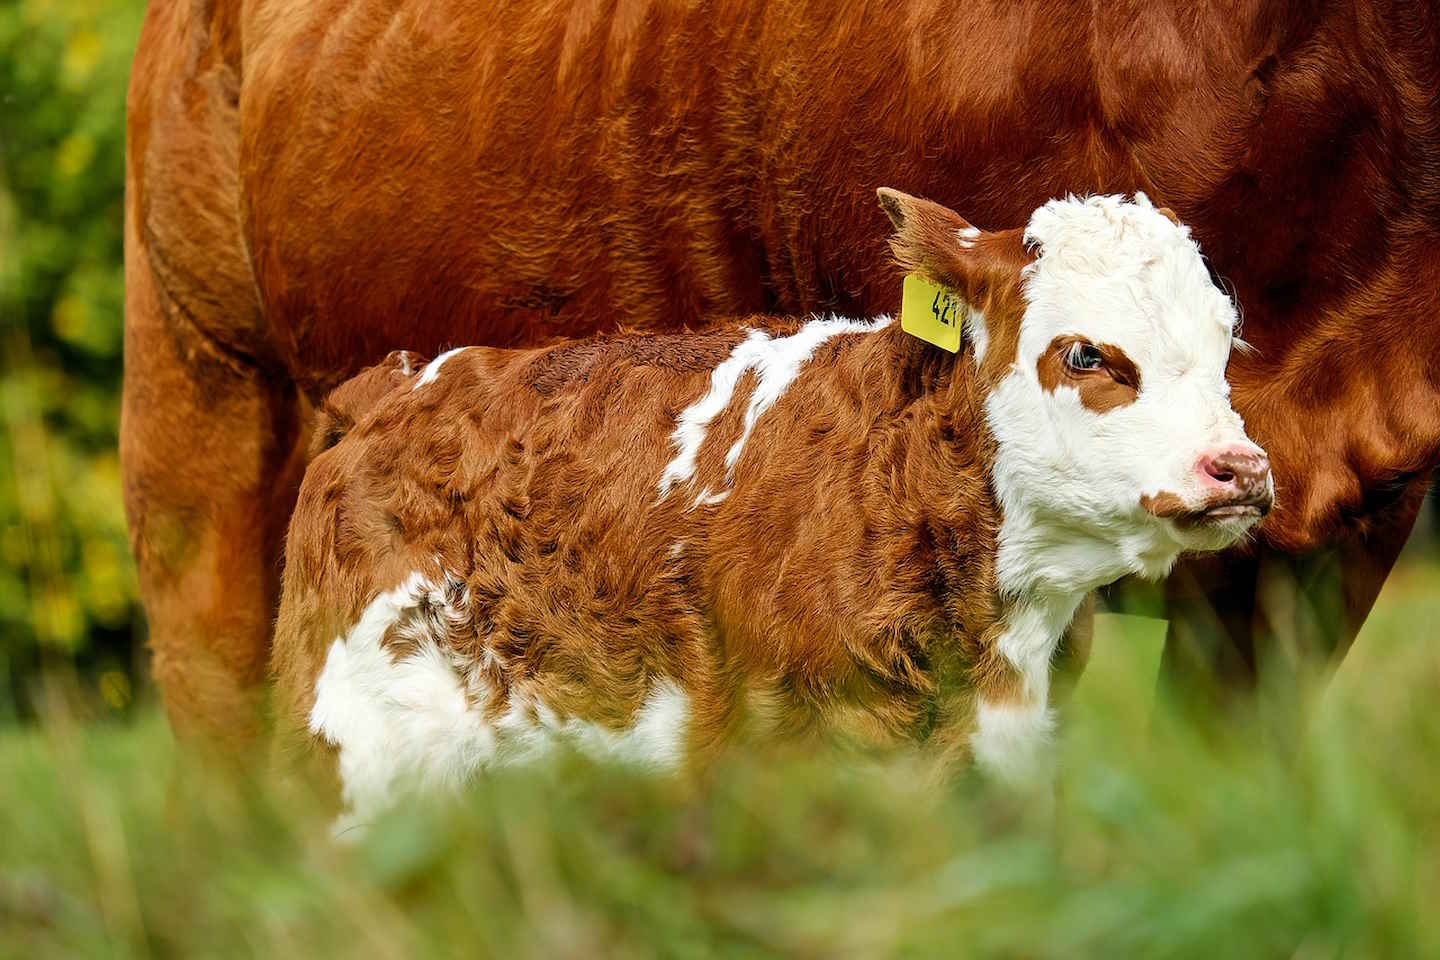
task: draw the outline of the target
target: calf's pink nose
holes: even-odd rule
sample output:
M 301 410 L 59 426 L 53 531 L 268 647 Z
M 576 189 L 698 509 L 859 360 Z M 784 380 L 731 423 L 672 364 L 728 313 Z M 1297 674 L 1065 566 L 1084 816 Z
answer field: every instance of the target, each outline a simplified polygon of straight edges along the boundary
M 1222 495 L 1227 495 L 1227 502 L 1250 503 L 1268 509 L 1273 499 L 1268 458 L 1264 453 L 1254 449 L 1237 447 L 1217 451 L 1201 458 L 1198 467 L 1210 487 Z

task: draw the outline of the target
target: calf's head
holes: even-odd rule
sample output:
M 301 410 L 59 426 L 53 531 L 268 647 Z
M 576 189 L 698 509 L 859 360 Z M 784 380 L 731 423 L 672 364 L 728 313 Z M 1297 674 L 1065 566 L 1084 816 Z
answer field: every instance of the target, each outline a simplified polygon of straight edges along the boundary
M 880 201 L 897 229 L 891 245 L 902 266 L 956 291 L 970 306 L 964 327 L 986 396 L 987 421 L 998 445 L 992 479 L 1010 531 L 1027 543 L 1015 554 L 1070 553 L 1069 563 L 1101 582 L 1126 574 L 1163 575 L 1181 551 L 1219 549 L 1234 543 L 1271 508 L 1274 492 L 1266 454 L 1246 436 L 1241 418 L 1230 405 L 1225 372 L 1238 318 L 1232 301 L 1214 284 L 1186 227 L 1140 194 L 1132 200 L 1113 196 L 1052 200 L 1036 211 L 1023 230 L 981 231 L 940 205 L 882 188 Z

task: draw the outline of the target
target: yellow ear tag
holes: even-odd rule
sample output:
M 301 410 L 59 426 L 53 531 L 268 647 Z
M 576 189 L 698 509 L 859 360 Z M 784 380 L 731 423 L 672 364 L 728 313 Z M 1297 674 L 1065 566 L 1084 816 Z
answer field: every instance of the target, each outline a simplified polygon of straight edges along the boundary
M 938 285 L 916 274 L 910 274 L 904 277 L 901 311 L 901 327 L 906 333 L 953 353 L 958 353 L 962 340 L 962 327 L 967 312 L 965 303 L 956 292 Z

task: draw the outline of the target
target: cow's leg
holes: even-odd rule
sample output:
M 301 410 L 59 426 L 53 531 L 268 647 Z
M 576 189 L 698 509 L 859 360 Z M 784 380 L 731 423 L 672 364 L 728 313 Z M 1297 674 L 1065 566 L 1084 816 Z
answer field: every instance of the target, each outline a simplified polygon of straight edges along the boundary
M 240 0 L 200 4 L 155 0 L 148 5 L 132 71 L 127 107 L 125 246 L 125 366 L 120 443 L 127 513 L 143 603 L 149 620 L 154 672 L 176 731 L 245 742 L 255 730 L 255 692 L 264 676 L 270 627 L 276 604 L 281 539 L 303 464 L 302 425 L 308 414 L 276 349 L 259 303 L 244 239 L 238 183 L 240 60 Z
M 153 655 L 153 669 L 174 729 L 181 735 L 200 734 L 238 745 L 256 732 L 256 692 L 264 676 L 269 635 L 277 601 L 281 542 L 303 465 L 300 429 L 305 410 L 292 384 L 271 376 L 213 343 L 158 288 L 140 243 L 127 243 L 125 359 L 121 438 L 125 501 Z
M 1411 482 L 1393 504 L 1371 516 L 1363 531 L 1326 550 L 1296 556 L 1260 547 L 1250 553 L 1191 558 L 1179 565 L 1165 586 L 1169 626 L 1160 682 L 1167 702 L 1204 715 L 1206 725 L 1223 716 L 1264 719 L 1265 730 L 1292 744 L 1306 713 L 1306 699 L 1340 662 L 1363 624 L 1411 531 L 1428 487 L 1428 479 Z

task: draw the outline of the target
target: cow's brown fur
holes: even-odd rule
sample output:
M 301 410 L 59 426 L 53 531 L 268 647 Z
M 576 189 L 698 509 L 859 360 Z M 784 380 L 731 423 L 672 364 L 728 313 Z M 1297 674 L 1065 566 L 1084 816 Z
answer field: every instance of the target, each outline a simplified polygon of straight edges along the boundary
M 279 539 L 304 453 L 301 424 L 325 390 L 400 343 L 432 353 L 449 343 L 530 344 L 615 321 L 653 330 L 751 310 L 878 312 L 894 306 L 869 185 L 887 181 L 969 211 L 983 223 L 1016 223 L 1045 198 L 1068 191 L 1145 191 L 1179 212 L 1238 294 L 1252 350 L 1231 360 L 1235 404 L 1274 462 L 1281 501 L 1260 535 L 1270 566 L 1303 564 L 1282 554 L 1335 548 L 1345 564 L 1347 614 L 1320 646 L 1344 646 L 1365 615 L 1413 517 L 1422 480 L 1440 459 L 1440 154 L 1440 17 L 1433 5 L 1354 2 L 1212 6 L 1186 2 L 840 5 L 803 0 L 612 4 L 387 0 L 152 0 L 132 74 L 127 167 L 127 375 L 122 445 L 128 509 L 161 682 L 177 723 L 227 730 L 265 652 Z M 1234 557 L 1220 613 L 1242 648 L 1261 621 L 1251 561 Z

